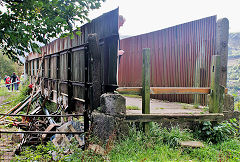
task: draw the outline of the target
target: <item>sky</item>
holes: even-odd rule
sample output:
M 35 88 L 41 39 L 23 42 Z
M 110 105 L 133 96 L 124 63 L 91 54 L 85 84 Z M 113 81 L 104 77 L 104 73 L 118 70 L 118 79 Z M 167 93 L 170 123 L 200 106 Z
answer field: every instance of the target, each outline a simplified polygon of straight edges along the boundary
M 229 19 L 230 25 L 229 32 L 240 32 L 240 0 L 107 0 L 102 3 L 102 7 L 99 9 L 90 12 L 89 16 L 91 20 L 92 19 L 97 17 L 104 13 L 112 10 L 119 7 L 119 14 L 125 17 L 126 21 L 123 27 L 121 27 L 119 31 L 120 35 L 128 35 L 132 36 L 150 32 L 162 29 L 176 25 L 195 20 L 210 16 L 217 15 L 217 19 L 223 18 L 225 17 Z

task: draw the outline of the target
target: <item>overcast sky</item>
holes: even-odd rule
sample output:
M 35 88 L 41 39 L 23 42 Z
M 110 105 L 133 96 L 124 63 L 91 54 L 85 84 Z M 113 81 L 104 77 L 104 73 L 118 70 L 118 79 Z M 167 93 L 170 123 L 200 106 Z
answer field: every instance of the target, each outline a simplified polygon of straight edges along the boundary
M 120 35 L 136 35 L 162 29 L 168 27 L 198 19 L 210 16 L 217 15 L 217 19 L 225 17 L 229 19 L 230 23 L 230 32 L 240 32 L 240 0 L 107 0 L 103 3 L 101 8 L 97 10 L 91 11 L 89 16 L 92 19 L 99 16 L 104 13 L 119 7 L 119 13 L 125 17 L 126 21 L 124 25 L 120 30 Z

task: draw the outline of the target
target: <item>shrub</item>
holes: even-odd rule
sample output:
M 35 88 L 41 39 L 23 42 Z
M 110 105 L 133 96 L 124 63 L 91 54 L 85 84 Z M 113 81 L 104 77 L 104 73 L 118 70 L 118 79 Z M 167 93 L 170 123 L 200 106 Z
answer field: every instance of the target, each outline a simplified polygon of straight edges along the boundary
M 239 122 L 235 119 L 230 119 L 229 121 L 225 121 L 219 124 L 217 124 L 213 122 L 207 121 L 202 123 L 202 124 L 195 133 L 199 138 L 208 142 L 216 143 L 225 141 L 232 137 L 239 137 L 239 131 L 238 131 L 240 128 Z

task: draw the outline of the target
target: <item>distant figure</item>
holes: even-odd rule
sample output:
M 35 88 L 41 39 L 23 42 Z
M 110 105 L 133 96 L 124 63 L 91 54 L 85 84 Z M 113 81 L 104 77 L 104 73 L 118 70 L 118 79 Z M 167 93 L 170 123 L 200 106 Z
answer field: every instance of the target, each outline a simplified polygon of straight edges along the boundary
M 123 56 L 124 52 L 124 50 L 120 49 L 120 40 L 119 38 L 118 45 L 118 50 L 119 48 L 118 52 L 117 63 L 118 61 L 117 65 L 117 69 L 119 68 L 121 57 Z M 125 19 L 122 15 L 119 15 L 118 20 L 118 28 L 119 30 L 121 26 L 122 27 L 126 20 Z M 117 80 L 117 84 L 118 84 L 118 69 L 117 71 L 117 77 L 116 75 Z
M 12 90 L 13 92 L 13 88 L 14 86 L 14 90 L 18 90 L 17 77 L 17 76 L 14 71 L 11 77 L 11 82 L 13 83 L 12 86 Z
M 9 76 L 5 75 L 4 79 L 6 87 L 8 88 L 8 91 L 10 91 L 10 87 L 11 79 Z
M 125 19 L 122 15 L 119 15 L 118 22 L 118 27 L 120 30 L 121 25 L 122 27 L 123 25 L 124 24 L 126 20 Z
M 119 30 L 121 26 L 122 27 L 126 20 L 125 19 L 122 15 L 119 15 L 118 20 L 118 26 Z M 119 48 L 118 54 L 119 65 L 120 63 L 121 58 L 124 53 L 124 50 L 123 50 Z M 119 42 L 119 46 L 120 48 L 120 40 Z
M 20 79 L 17 75 L 17 92 L 19 90 L 20 80 Z

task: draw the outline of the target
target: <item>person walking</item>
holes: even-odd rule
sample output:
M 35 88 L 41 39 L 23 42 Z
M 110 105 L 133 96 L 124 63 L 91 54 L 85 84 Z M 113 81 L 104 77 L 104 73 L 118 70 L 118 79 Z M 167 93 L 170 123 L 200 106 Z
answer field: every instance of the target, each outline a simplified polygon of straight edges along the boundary
M 17 75 L 17 91 L 19 91 L 20 79 Z
M 10 87 L 11 79 L 9 76 L 5 75 L 4 79 L 6 87 L 8 88 L 8 91 L 10 91 Z
M 11 77 L 12 87 L 12 92 L 13 90 L 13 86 L 15 91 L 16 89 L 17 91 L 17 85 L 18 87 L 17 80 L 17 76 L 14 71 Z

